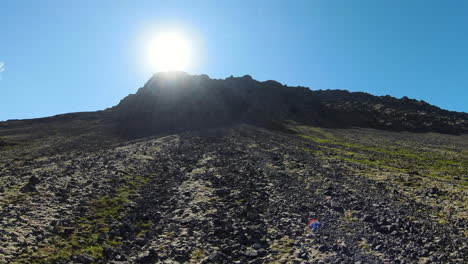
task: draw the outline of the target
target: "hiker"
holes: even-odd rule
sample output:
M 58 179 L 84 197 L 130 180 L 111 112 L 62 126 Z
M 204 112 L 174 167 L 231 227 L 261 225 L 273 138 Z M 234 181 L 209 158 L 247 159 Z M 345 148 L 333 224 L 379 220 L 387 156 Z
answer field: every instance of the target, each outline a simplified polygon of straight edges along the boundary
M 308 223 L 308 225 L 311 231 L 313 232 L 317 232 L 321 226 L 321 223 L 316 219 L 311 219 Z

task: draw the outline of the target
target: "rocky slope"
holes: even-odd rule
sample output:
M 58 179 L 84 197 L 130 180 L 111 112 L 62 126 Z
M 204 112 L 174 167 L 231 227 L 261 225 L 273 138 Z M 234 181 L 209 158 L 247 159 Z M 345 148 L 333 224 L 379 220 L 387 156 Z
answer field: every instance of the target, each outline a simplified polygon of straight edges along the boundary
M 303 88 L 290 88 L 271 81 L 260 83 L 248 77 L 212 80 L 205 76 L 191 76 L 180 73 L 175 76 L 156 76 L 135 94 L 125 98 L 117 107 L 94 113 L 79 113 L 32 120 L 14 120 L 0 123 L 0 263 L 352 263 L 466 263 L 468 259 L 467 237 L 468 201 L 468 134 L 456 135 L 378 130 L 367 127 L 424 131 L 430 130 L 457 133 L 466 131 L 467 114 L 444 111 L 422 102 L 338 91 L 313 91 Z M 311 232 L 306 225 L 311 218 L 317 218 L 323 224 L 317 233 Z M 354 109 L 359 109 L 360 119 L 352 119 Z
M 80 144 L 90 138 L 79 138 L 63 142 L 58 138 L 40 138 L 28 144 L 2 149 L 0 174 L 2 182 L 0 212 L 2 233 L 1 262 L 8 263 L 317 263 L 462 263 L 466 261 L 466 204 L 467 158 L 468 141 L 466 136 L 421 135 L 407 134 L 403 139 L 399 133 L 384 134 L 373 130 L 359 131 L 374 139 L 372 145 L 364 140 L 355 144 L 356 130 L 328 130 L 306 127 L 296 127 L 298 134 L 286 134 L 242 125 L 227 128 L 213 129 L 134 141 L 116 141 L 100 148 Z M 399 143 L 427 158 L 425 167 L 416 174 L 403 164 L 394 163 L 392 167 L 385 164 L 386 158 L 398 158 L 401 154 L 386 152 L 387 141 L 399 137 Z M 455 163 L 454 169 L 441 169 L 446 173 L 438 178 L 426 173 L 434 162 L 440 162 L 438 151 L 453 154 L 441 163 Z M 311 233 L 305 225 L 310 218 L 318 218 L 324 224 L 318 233 Z M 353 161 L 344 158 L 363 152 L 376 151 Z M 364 167 L 364 160 L 372 158 L 381 164 Z M 323 151 L 340 151 L 349 153 L 339 157 Z M 331 133 L 336 139 L 327 142 Z M 429 148 L 423 154 L 419 148 Z M 387 157 L 378 158 L 376 153 Z

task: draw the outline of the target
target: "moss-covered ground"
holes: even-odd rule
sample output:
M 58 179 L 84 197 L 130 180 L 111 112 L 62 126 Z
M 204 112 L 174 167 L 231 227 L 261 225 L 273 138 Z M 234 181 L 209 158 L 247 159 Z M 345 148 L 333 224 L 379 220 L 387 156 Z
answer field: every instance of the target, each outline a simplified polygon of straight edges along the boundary
M 106 247 L 113 248 L 122 244 L 123 237 L 110 235 L 112 222 L 119 222 L 125 214 L 125 207 L 148 180 L 140 176 L 125 176 L 124 184 L 109 194 L 97 198 L 90 201 L 88 207 L 88 212 L 83 217 L 79 218 L 71 225 L 56 225 L 56 235 L 49 238 L 43 243 L 38 246 L 36 251 L 32 249 L 24 255 L 18 258 L 15 263 L 57 263 L 63 260 L 69 260 L 74 256 L 86 254 L 97 260 L 103 257 L 104 251 Z M 139 227 L 137 235 L 144 232 L 145 226 L 147 229 L 146 223 L 136 223 L 135 226 Z
M 341 162 L 343 167 L 357 173 L 376 180 L 383 181 L 399 186 L 399 189 L 405 191 L 410 197 L 425 203 L 433 204 L 440 208 L 434 215 L 438 222 L 447 222 L 453 217 L 467 218 L 468 204 L 467 196 L 468 188 L 468 141 L 466 136 L 443 136 L 435 134 L 411 134 L 386 132 L 385 136 L 380 131 L 349 129 L 326 129 L 313 127 L 299 126 L 293 128 L 300 137 L 313 142 L 319 147 L 315 149 L 303 148 L 307 152 L 322 159 L 334 162 Z M 451 141 L 443 141 L 444 137 L 452 137 Z M 462 144 L 453 145 L 454 140 L 458 140 Z

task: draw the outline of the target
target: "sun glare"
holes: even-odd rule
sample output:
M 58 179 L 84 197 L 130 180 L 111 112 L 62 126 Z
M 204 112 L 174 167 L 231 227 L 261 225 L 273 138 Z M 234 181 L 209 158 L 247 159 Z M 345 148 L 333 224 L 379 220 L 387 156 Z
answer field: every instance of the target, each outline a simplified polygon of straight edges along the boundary
M 187 40 L 181 35 L 177 33 L 173 32 L 167 33 L 161 33 L 155 38 L 149 42 L 148 51 L 148 59 L 153 71 L 182 71 L 186 70 L 189 64 L 190 58 L 190 46 Z

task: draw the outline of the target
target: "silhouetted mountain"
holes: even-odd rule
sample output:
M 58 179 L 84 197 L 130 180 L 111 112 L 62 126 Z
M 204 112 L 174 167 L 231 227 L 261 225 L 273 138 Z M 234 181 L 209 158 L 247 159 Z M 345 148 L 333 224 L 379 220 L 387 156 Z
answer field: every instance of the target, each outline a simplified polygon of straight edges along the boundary
M 239 78 L 231 77 L 223 80 L 211 79 L 206 75 L 193 76 L 182 72 L 157 73 L 135 94 L 128 95 L 115 107 L 111 109 L 113 116 L 118 118 L 120 133 L 135 136 L 161 132 L 176 131 L 206 127 L 214 127 L 235 122 L 241 122 L 268 127 L 279 127 L 286 122 L 293 121 L 305 124 L 332 127 L 346 127 L 355 126 L 394 130 L 403 130 L 423 132 L 462 133 L 468 132 L 468 114 L 446 111 L 424 102 L 406 98 L 398 99 L 388 96 L 374 96 L 363 92 L 352 93 L 340 90 L 325 90 L 313 91 L 304 87 L 289 87 L 274 81 L 259 82 L 247 75 Z

